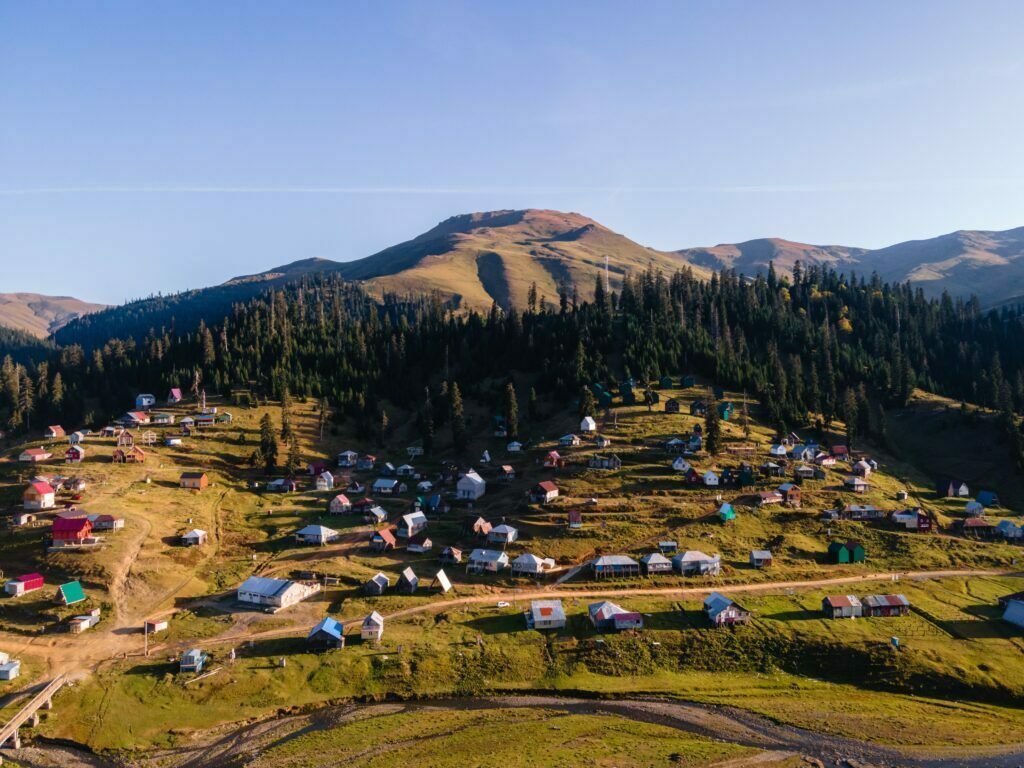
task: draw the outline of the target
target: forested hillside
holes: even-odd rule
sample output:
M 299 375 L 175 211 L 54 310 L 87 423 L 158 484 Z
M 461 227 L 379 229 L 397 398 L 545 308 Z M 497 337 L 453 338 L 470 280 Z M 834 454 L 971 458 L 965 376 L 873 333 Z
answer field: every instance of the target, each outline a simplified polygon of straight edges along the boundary
M 280 397 L 282 393 L 327 399 L 338 418 L 357 418 L 365 430 L 379 429 L 384 403 L 418 414 L 426 441 L 448 416 L 454 390 L 501 414 L 508 380 L 518 385 L 522 402 L 538 393 L 566 403 L 580 396 L 584 386 L 600 380 L 615 389 L 624 378 L 645 382 L 667 374 L 700 373 L 765 400 L 779 429 L 841 417 L 852 433 L 884 432 L 884 406 L 904 403 L 915 386 L 1001 410 L 1015 445 L 1020 441 L 1012 414 L 1024 405 L 1024 348 L 1018 343 L 1024 324 L 1021 312 L 981 313 L 976 302 L 927 299 L 913 288 L 844 277 L 830 270 L 797 267 L 792 280 L 778 280 L 773 272 L 750 281 L 728 271 L 701 282 L 686 270 L 669 275 L 650 270 L 624 280 L 622 290 L 607 296 L 598 278 L 592 302 L 578 302 L 565 292 L 550 303 L 530 292 L 526 308 L 453 315 L 438 297 L 375 301 L 359 287 L 331 274 L 309 275 L 294 283 L 273 287 L 231 310 L 223 321 L 178 335 L 165 328 L 139 341 L 111 339 L 91 352 L 75 344 L 51 352 L 45 360 L 4 360 L 0 404 L 8 427 L 16 431 L 44 421 L 99 423 L 121 412 L 139 390 L 163 395 L 171 385 L 225 393 L 239 387 L 260 396 Z

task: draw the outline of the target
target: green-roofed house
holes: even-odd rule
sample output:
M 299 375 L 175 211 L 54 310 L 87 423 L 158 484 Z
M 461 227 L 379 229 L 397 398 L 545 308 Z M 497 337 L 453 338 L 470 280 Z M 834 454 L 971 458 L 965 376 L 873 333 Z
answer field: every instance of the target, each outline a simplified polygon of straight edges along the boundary
M 725 523 L 735 519 L 736 517 L 736 513 L 732 505 L 728 503 L 723 503 L 718 511 L 718 515 L 721 521 Z
M 722 402 L 717 405 L 720 419 L 726 421 L 730 419 L 734 411 L 734 405 L 730 402 Z
M 860 542 L 854 541 L 848 542 L 832 542 L 828 548 L 828 554 L 830 562 L 834 564 L 845 564 L 863 562 L 865 561 L 865 551 L 863 546 Z
M 72 581 L 60 586 L 55 596 L 55 602 L 69 606 L 86 600 L 86 596 L 84 590 L 79 581 Z

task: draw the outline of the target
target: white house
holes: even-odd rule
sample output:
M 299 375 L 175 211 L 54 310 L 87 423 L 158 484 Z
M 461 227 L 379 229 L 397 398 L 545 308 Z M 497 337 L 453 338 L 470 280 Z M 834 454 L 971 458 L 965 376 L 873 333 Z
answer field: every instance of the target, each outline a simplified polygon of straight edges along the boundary
M 185 533 L 181 538 L 182 544 L 186 546 L 198 546 L 204 544 L 207 539 L 207 534 L 204 530 L 198 529 L 193 529 Z
M 580 431 L 589 434 L 597 432 L 597 425 L 595 419 L 590 416 L 585 416 L 580 423 Z
M 361 640 L 366 641 L 380 642 L 384 631 L 384 619 L 380 613 L 374 611 L 363 620 L 361 627 Z
M 397 535 L 401 538 L 410 538 L 425 530 L 428 524 L 427 516 L 421 511 L 417 511 L 403 516 L 397 530 Z
M 25 510 L 38 511 L 49 509 L 55 506 L 55 490 L 49 483 L 39 480 L 29 484 L 23 493 L 23 507 Z
M 338 537 L 338 531 L 321 525 L 311 524 L 302 528 L 295 533 L 296 540 L 300 543 L 324 545 Z
M 486 483 L 476 471 L 471 470 L 458 480 L 457 487 L 457 498 L 461 500 L 473 501 L 483 496 L 486 490 Z
M 704 485 L 710 487 L 715 487 L 719 486 L 719 476 L 714 472 L 709 470 L 704 473 L 703 478 Z
M 555 561 L 550 558 L 541 558 L 535 555 L 529 553 L 525 553 L 515 558 L 511 563 L 511 570 L 513 574 L 524 575 L 540 575 L 549 570 L 555 566 Z
M 512 452 L 517 453 L 522 451 L 522 443 L 517 441 L 512 441 L 507 444 L 506 448 L 507 452 Z
M 508 567 L 509 563 L 509 556 L 504 552 L 495 550 L 483 549 L 475 549 L 470 552 L 467 561 L 467 571 L 471 573 L 481 573 L 485 572 L 496 573 Z
M 333 474 L 325 470 L 317 476 L 315 485 L 317 491 L 328 491 L 333 490 L 335 482 Z
M 355 467 L 358 459 L 358 453 L 348 450 L 339 453 L 337 456 L 337 466 L 343 468 L 350 468 Z
M 580 438 L 574 434 L 569 434 L 562 436 L 559 440 L 559 446 L 566 447 L 579 446 L 581 442 Z
M 399 486 L 399 481 L 393 478 L 379 478 L 372 484 L 372 491 L 375 495 L 388 496 L 394 495 L 398 492 Z
M 672 465 L 671 464 L 673 470 L 679 472 L 688 472 L 691 468 L 691 464 L 686 459 L 680 456 L 673 460 Z
M 529 628 L 539 630 L 565 628 L 566 618 L 562 602 L 557 600 L 532 600 L 530 611 L 527 615 L 527 623 Z
M 237 598 L 240 602 L 277 609 L 286 608 L 299 602 L 320 590 L 319 584 L 305 584 L 289 580 L 255 576 L 251 576 L 237 589 Z
M 504 524 L 493 527 L 487 537 L 487 541 L 490 543 L 505 545 L 515 542 L 518 538 L 518 530 L 510 525 Z
M 339 494 L 330 501 L 328 508 L 329 513 L 334 514 L 345 514 L 352 511 L 352 504 L 348 497 L 343 494 Z
M 415 475 L 415 470 L 413 466 L 408 464 L 403 464 L 397 468 L 396 473 L 397 477 L 411 477 Z
M 156 404 L 156 397 L 152 394 L 140 394 L 136 397 L 135 404 L 136 408 L 145 409 L 149 408 Z

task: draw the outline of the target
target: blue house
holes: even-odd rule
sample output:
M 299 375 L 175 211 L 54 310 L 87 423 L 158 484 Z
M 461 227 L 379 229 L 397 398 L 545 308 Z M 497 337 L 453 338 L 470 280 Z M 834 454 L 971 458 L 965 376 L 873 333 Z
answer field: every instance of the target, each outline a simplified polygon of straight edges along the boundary
M 323 619 L 311 629 L 307 636 L 307 643 L 311 646 L 322 649 L 343 648 L 345 644 L 342 624 L 329 616 Z
M 179 671 L 183 673 L 200 673 L 208 657 L 199 648 L 194 648 L 183 653 L 179 661 Z
M 984 490 L 979 492 L 976 497 L 976 500 L 985 507 L 999 506 L 999 502 L 997 494 L 993 491 Z

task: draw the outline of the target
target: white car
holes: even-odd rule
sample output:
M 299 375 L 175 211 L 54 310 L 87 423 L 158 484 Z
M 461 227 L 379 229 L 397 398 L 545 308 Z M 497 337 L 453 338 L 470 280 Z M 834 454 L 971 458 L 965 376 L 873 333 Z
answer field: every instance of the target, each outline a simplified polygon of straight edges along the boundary
M 499 608 L 506 608 L 510 607 L 510 603 L 507 601 L 499 601 L 496 607 Z

